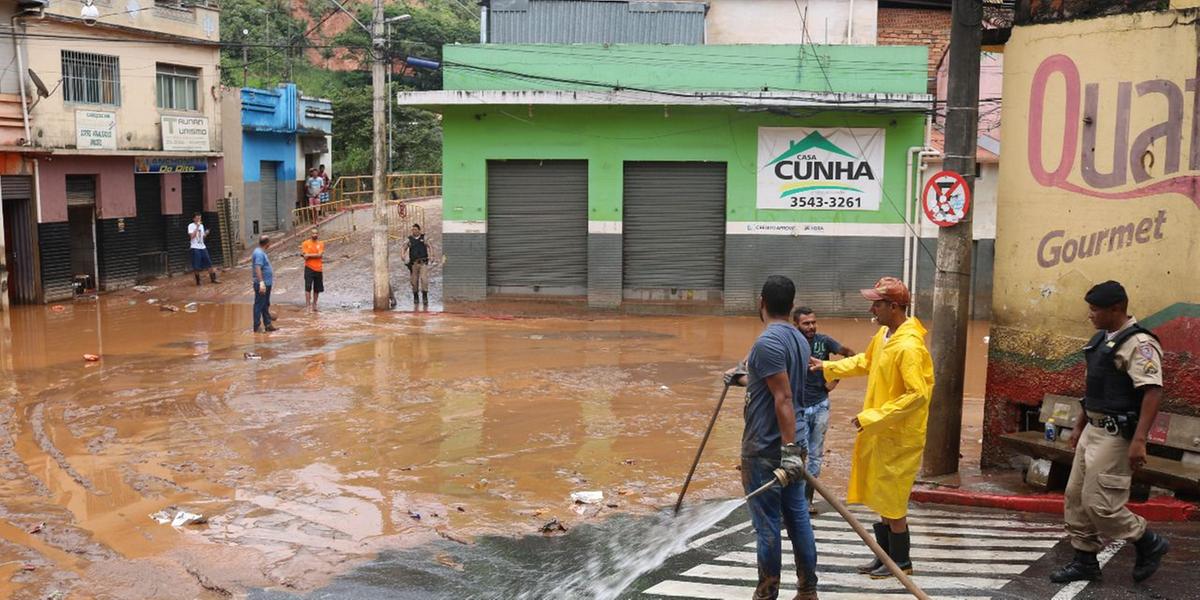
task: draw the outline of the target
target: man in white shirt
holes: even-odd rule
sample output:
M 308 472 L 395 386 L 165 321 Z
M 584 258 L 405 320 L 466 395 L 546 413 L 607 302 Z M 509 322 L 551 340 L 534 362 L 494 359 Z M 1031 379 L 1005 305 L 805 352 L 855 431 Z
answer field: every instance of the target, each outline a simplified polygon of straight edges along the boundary
M 202 213 L 194 213 L 193 221 L 188 227 L 188 233 L 190 241 L 190 252 L 195 281 L 197 286 L 201 285 L 201 271 L 208 269 L 211 283 L 219 283 L 215 269 L 212 264 L 210 256 L 205 243 L 205 239 L 210 233 L 202 223 Z

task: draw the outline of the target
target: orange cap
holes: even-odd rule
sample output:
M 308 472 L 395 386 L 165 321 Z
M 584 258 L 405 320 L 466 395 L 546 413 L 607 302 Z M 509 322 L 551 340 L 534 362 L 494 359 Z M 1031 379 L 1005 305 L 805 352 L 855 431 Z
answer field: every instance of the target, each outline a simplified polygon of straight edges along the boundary
M 884 277 L 877 281 L 873 288 L 861 290 L 862 295 L 867 299 L 873 301 L 884 300 L 895 303 L 902 306 L 908 306 L 910 302 L 910 293 L 907 287 L 901 280 L 894 277 Z

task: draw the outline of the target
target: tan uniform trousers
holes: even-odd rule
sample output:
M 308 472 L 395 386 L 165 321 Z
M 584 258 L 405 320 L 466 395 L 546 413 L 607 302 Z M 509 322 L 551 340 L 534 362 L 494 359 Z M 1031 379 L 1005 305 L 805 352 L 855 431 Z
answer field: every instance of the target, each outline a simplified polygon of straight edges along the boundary
M 413 293 L 420 292 L 428 292 L 429 282 L 429 270 L 430 266 L 427 261 L 418 260 L 412 264 L 411 279 L 411 285 Z
M 1136 540 L 1142 536 L 1146 528 L 1145 519 L 1133 513 L 1125 506 L 1129 498 L 1132 472 L 1128 457 L 1130 441 L 1118 435 L 1111 435 L 1102 428 L 1087 424 L 1077 446 L 1072 468 L 1065 492 L 1065 528 L 1075 549 L 1093 553 L 1099 552 L 1104 546 L 1103 540 Z

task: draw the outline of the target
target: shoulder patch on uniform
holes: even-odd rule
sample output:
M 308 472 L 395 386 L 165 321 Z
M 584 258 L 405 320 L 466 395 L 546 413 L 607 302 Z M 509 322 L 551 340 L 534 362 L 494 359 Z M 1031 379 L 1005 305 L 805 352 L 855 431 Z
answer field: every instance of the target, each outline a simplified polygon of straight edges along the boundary
M 1151 376 L 1155 375 L 1159 372 L 1158 369 L 1153 362 L 1148 362 L 1144 364 L 1143 369 L 1144 374 Z
M 1143 342 L 1137 348 L 1138 352 L 1141 356 L 1147 360 L 1154 360 L 1155 356 L 1155 351 L 1152 345 L 1148 342 Z

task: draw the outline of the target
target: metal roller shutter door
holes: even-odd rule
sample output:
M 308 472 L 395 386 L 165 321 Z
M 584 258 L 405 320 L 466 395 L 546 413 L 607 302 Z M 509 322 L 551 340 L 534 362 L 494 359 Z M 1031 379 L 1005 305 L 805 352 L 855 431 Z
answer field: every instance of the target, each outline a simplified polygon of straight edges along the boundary
M 276 161 L 261 161 L 260 167 L 261 220 L 260 231 L 276 231 L 279 227 L 278 200 L 278 189 L 276 175 Z
M 32 199 L 32 177 L 28 176 L 4 176 L 0 178 L 0 197 L 7 199 Z
M 724 290 L 724 277 L 726 184 L 726 163 L 670 162 L 626 162 L 624 168 L 623 285 L 626 290 L 647 289 Z
M 495 291 L 574 295 L 587 293 L 587 161 L 549 161 L 488 161 L 487 188 L 487 285 Z

